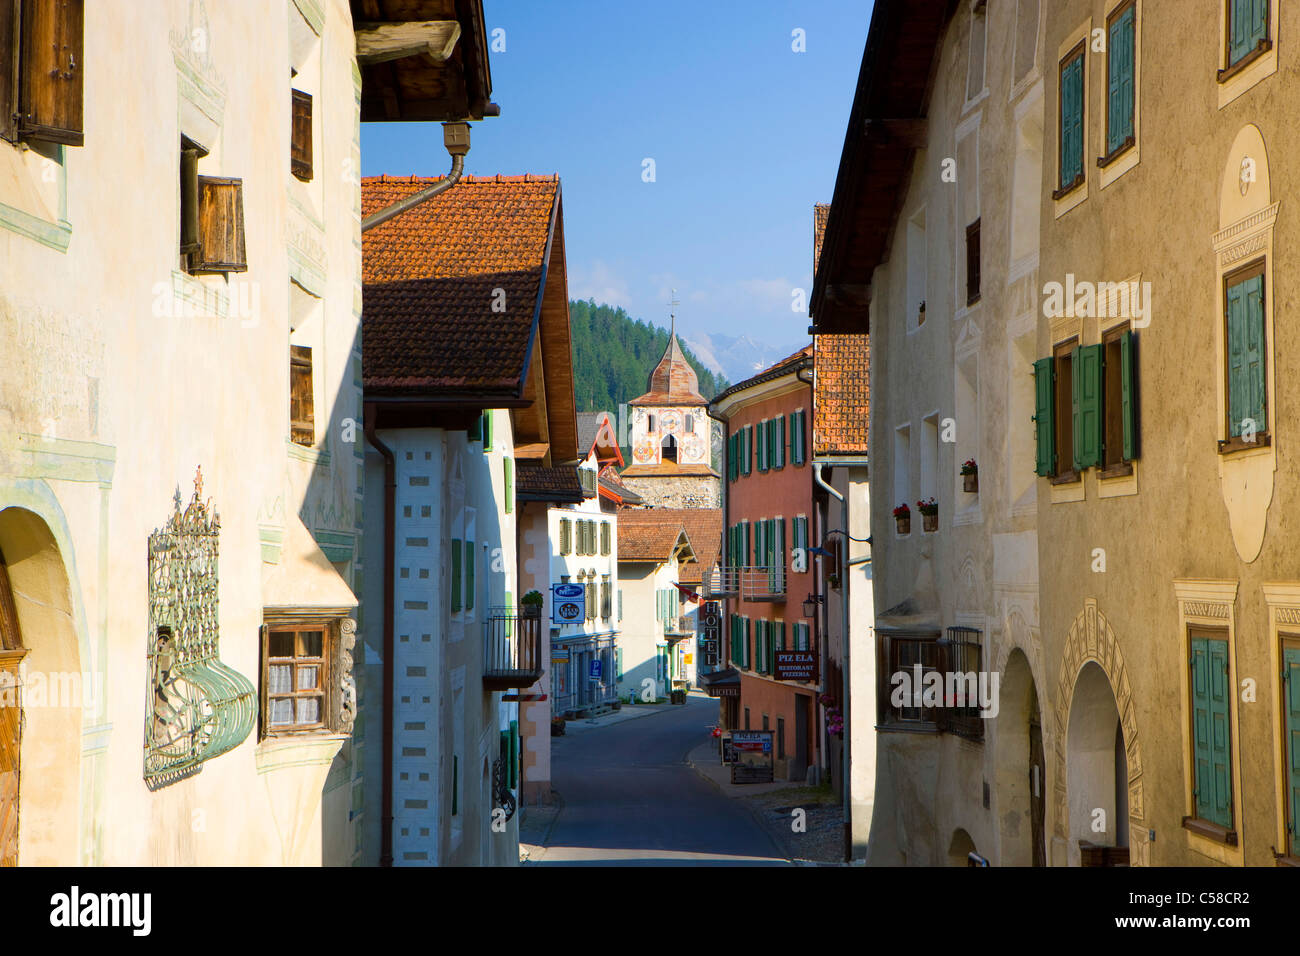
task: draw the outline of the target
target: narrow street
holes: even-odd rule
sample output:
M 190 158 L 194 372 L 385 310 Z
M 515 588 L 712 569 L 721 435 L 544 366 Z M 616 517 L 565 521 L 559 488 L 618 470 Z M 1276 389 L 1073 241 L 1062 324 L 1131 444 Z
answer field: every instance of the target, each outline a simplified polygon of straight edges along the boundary
M 779 849 L 740 802 L 727 798 L 686 764 L 684 755 L 699 744 L 716 719 L 717 702 L 694 696 L 670 711 L 552 739 L 552 782 L 564 802 L 537 865 L 786 865 Z

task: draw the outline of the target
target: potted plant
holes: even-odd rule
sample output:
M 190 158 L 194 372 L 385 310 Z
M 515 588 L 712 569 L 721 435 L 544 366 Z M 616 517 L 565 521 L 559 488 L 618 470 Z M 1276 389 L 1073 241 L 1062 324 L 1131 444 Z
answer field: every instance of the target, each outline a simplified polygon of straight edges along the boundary
M 938 505 L 936 499 L 932 497 L 917 502 L 917 506 L 923 517 L 923 532 L 932 532 L 937 531 L 938 521 Z
M 531 590 L 522 597 L 521 602 L 524 615 L 528 617 L 536 617 L 540 618 L 544 602 L 544 598 L 540 591 L 535 590 Z
M 963 487 L 965 492 L 970 493 L 978 492 L 978 467 L 975 459 L 969 459 L 961 465 L 960 473 L 963 478 Z
M 897 532 L 901 535 L 905 535 L 910 533 L 910 520 L 911 514 L 910 509 L 907 503 L 902 503 L 893 509 L 893 516 L 896 520 Z

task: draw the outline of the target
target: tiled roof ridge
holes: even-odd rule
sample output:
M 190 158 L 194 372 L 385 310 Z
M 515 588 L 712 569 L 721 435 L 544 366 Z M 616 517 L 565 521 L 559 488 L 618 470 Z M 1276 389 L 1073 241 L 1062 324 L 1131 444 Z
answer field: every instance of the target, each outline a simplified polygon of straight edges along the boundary
M 558 173 L 546 174 L 525 173 L 516 175 L 500 174 L 489 176 L 463 175 L 457 184 L 534 183 L 547 183 L 559 181 Z M 378 183 L 409 184 L 433 184 L 445 179 L 446 175 L 434 176 L 421 176 L 414 174 L 406 176 L 382 174 L 377 176 L 363 176 L 361 180 L 363 184 Z

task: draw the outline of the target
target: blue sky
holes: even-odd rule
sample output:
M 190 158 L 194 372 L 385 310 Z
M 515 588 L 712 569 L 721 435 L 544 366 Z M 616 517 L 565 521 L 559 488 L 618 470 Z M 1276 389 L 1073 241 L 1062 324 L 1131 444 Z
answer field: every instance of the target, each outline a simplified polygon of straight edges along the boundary
M 806 340 L 807 312 L 792 312 L 792 289 L 810 290 L 812 277 L 812 205 L 830 200 L 870 16 L 870 0 L 670 0 L 648 5 L 625 0 L 484 0 L 488 30 L 504 29 L 505 51 L 491 54 L 493 93 L 502 115 L 474 124 L 466 171 L 473 175 L 559 173 L 562 183 L 570 296 L 619 304 L 635 317 L 666 325 L 670 288 L 678 290 L 678 328 L 689 334 L 747 335 L 778 345 Z M 448 165 L 439 124 L 364 124 L 362 134 L 363 174 L 441 175 Z M 641 178 L 646 157 L 655 161 L 655 182 Z M 792 51 L 795 29 L 804 30 L 805 53 Z

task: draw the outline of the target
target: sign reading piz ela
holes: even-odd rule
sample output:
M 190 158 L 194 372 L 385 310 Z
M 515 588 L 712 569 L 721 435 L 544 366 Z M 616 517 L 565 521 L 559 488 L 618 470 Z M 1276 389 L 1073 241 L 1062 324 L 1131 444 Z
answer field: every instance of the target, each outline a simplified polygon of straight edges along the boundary
M 773 744 L 773 730 L 744 731 L 736 730 L 731 733 L 730 744 L 734 752 L 734 759 L 731 765 L 731 784 L 751 783 L 769 783 L 774 781 Z
M 774 678 L 779 681 L 816 681 L 817 663 L 815 652 L 806 650 L 779 650 L 775 652 L 774 669 Z

